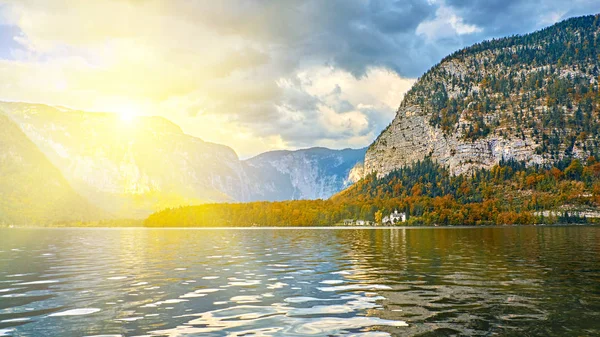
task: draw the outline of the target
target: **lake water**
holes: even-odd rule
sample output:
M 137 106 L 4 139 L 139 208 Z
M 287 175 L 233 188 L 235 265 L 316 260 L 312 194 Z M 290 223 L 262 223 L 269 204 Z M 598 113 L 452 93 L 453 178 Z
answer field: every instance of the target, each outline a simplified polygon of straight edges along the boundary
M 309 336 L 437 336 L 470 335 L 585 336 L 600 335 L 600 227 L 511 227 L 503 228 L 347 229 L 0 229 L 0 336 Z

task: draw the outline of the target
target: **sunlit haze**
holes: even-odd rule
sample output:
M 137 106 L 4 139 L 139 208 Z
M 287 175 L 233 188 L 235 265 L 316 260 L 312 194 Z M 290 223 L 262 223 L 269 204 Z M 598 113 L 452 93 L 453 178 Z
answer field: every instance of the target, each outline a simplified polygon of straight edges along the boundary
M 324 146 L 333 148 L 362 147 L 369 145 L 392 119 L 403 96 L 418 76 L 450 52 L 483 39 L 531 31 L 573 15 L 584 14 L 600 9 L 596 1 L 579 1 L 575 4 L 556 1 L 532 4 L 527 1 L 512 1 L 510 6 L 476 6 L 454 1 L 437 1 L 406 3 L 351 1 L 282 1 L 272 2 L 232 0 L 224 1 L 106 0 L 88 1 L 64 0 L 1 0 L 0 5 L 0 74 L 3 78 L 0 99 L 57 105 L 89 111 L 117 112 L 127 121 L 138 115 L 161 115 L 180 125 L 185 132 L 205 140 L 230 146 L 243 158 L 272 149 Z M 528 9 L 535 5 L 535 15 Z

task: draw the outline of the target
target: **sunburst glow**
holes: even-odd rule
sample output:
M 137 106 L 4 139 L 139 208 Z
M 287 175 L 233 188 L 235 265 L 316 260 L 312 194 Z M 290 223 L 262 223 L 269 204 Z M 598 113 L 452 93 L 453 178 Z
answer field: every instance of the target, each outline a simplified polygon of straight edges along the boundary
M 123 111 L 125 112 L 121 112 L 118 114 L 120 121 L 124 123 L 129 125 L 133 124 L 136 118 L 137 117 L 135 113 L 131 111 Z

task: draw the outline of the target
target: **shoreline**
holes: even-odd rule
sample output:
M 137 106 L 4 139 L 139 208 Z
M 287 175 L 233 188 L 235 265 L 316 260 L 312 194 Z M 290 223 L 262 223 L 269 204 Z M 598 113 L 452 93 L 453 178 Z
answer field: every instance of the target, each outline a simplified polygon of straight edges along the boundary
M 154 227 L 132 226 L 115 227 L 107 226 L 26 226 L 0 227 L 0 229 L 15 229 L 19 230 L 24 229 L 96 229 L 114 230 L 121 229 L 166 230 L 308 230 L 324 230 L 328 229 L 341 230 L 358 229 L 362 230 L 369 229 L 377 230 L 382 229 L 466 229 L 489 228 L 503 228 L 526 227 L 600 227 L 600 224 L 593 223 L 579 224 L 542 224 L 512 225 L 484 225 L 438 226 L 296 226 L 284 227 L 286 226 L 270 227 L 266 226 L 260 227 L 172 227 Z

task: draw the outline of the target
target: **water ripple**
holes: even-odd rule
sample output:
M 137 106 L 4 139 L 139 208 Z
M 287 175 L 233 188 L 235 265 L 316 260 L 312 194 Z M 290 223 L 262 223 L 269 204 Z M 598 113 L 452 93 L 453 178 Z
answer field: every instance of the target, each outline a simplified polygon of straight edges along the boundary
M 94 230 L 72 229 L 0 230 L 0 336 L 177 336 L 196 335 L 219 336 L 350 336 L 371 337 L 425 335 L 600 335 L 600 227 L 555 228 L 524 228 L 430 229 L 364 229 L 330 230 L 300 229 L 222 230 L 152 230 L 140 229 Z

